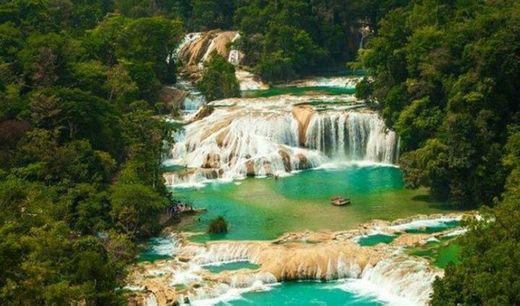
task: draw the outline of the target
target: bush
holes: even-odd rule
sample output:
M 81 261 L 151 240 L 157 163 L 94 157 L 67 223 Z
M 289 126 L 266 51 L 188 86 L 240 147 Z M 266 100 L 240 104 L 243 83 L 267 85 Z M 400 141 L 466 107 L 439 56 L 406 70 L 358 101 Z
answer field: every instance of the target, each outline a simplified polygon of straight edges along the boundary
M 202 79 L 197 84 L 198 87 L 206 97 L 208 101 L 211 101 L 240 96 L 240 88 L 239 83 L 235 75 L 235 67 L 227 61 L 224 57 L 216 53 L 213 53 L 210 60 L 205 65 Z
M 217 218 L 212 220 L 209 225 L 208 233 L 213 234 L 220 234 L 227 233 L 228 231 L 228 227 L 227 223 L 223 217 L 221 216 L 217 217 Z

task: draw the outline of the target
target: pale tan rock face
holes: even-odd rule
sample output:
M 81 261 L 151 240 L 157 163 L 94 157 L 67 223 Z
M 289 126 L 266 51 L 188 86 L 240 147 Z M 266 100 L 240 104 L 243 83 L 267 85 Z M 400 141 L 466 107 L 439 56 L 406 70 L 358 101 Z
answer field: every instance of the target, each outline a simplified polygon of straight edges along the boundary
M 298 122 L 299 141 L 301 146 L 306 146 L 306 135 L 308 126 L 315 111 L 313 108 L 307 105 L 299 105 L 292 108 L 292 114 Z
M 238 32 L 234 31 L 224 31 L 214 30 L 212 31 L 200 33 L 196 38 L 182 46 L 178 52 L 177 57 L 185 73 L 194 74 L 200 70 L 204 62 L 210 59 L 211 53 L 216 52 L 226 58 L 229 58 L 230 46 L 234 38 L 237 36 Z
M 206 157 L 205 161 L 201 168 L 219 168 L 220 166 L 220 156 L 217 154 L 208 154 Z
M 185 37 L 186 42 L 181 45 L 176 55 L 177 60 L 180 65 L 179 70 L 181 74 L 193 81 L 201 79 L 204 63 L 211 58 L 211 54 L 215 52 L 221 55 L 231 63 L 236 66 L 236 76 L 242 90 L 266 89 L 270 87 L 259 79 L 259 77 L 248 71 L 250 69 L 239 64 L 245 56 L 242 52 L 231 47 L 234 40 L 241 36 L 235 31 L 227 31 L 213 30 L 208 32 L 194 33 L 190 33 Z

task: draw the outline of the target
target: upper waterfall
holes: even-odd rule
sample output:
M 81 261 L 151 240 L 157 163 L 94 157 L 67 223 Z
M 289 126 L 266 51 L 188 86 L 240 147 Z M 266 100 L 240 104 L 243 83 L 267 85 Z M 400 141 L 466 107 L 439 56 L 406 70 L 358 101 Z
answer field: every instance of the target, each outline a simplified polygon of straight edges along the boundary
M 277 96 L 269 98 L 243 99 L 239 98 L 216 101 L 209 104 L 214 111 L 208 116 L 188 125 L 176 135 L 172 154 L 175 158 L 175 163 L 186 167 L 186 171 L 165 175 L 168 185 L 190 184 L 199 183 L 208 179 L 235 179 L 251 176 L 283 175 L 293 171 L 318 167 L 328 162 L 341 161 L 361 161 L 391 164 L 395 162 L 397 153 L 397 135 L 387 128 L 378 114 L 367 110 L 357 111 L 352 110 L 361 105 L 351 96 Z

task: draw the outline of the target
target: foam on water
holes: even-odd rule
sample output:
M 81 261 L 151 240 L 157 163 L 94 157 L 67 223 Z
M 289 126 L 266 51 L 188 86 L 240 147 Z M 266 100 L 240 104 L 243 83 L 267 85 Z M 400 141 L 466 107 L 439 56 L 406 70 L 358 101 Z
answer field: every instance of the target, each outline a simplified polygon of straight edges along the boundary
M 431 286 L 436 277 L 442 276 L 442 271 L 430 268 L 429 264 L 425 261 L 411 257 L 397 257 L 383 260 L 372 267 L 367 267 L 363 272 L 361 278 L 347 281 L 338 287 L 347 291 L 352 291 L 365 296 L 374 296 L 379 300 L 392 305 L 427 305 L 432 290 Z
M 447 217 L 428 219 L 415 220 L 410 222 L 400 224 L 392 225 L 390 228 L 397 231 L 418 230 L 426 228 L 448 228 L 452 225 L 449 223 L 453 223 L 461 220 L 461 216 L 455 216 L 453 217 Z
M 317 77 L 295 81 L 287 84 L 284 86 L 308 87 L 326 87 L 347 88 L 355 88 L 357 84 L 361 79 L 360 77 L 348 76 L 337 76 L 329 77 L 323 76 L 325 77 Z
M 189 119 L 192 115 L 200 109 L 206 102 L 204 95 L 190 82 L 185 80 L 179 80 L 175 85 L 176 88 L 183 90 L 187 92 L 186 96 L 182 102 L 182 108 L 185 120 Z
M 432 290 L 431 285 L 435 277 L 443 275 L 440 269 L 431 269 L 425 261 L 409 257 L 395 257 L 381 261 L 373 267 L 369 266 L 360 274 L 336 281 L 324 283 L 319 281 L 311 284 L 317 288 L 329 287 L 333 289 L 340 289 L 349 294 L 350 300 L 360 299 L 378 301 L 383 304 L 404 306 L 411 305 L 427 305 Z M 281 285 L 274 277 L 268 274 L 257 273 L 248 275 L 240 275 L 233 279 L 230 284 L 219 284 L 208 290 L 199 290 L 189 296 L 190 302 L 194 305 L 214 305 L 220 303 L 236 304 L 232 301 L 238 301 L 246 299 L 245 295 L 251 297 L 265 291 L 274 290 Z M 265 305 L 274 305 L 278 303 L 283 303 L 283 300 L 271 301 L 262 300 Z M 373 302 L 369 305 L 376 305 L 380 303 Z M 310 284 L 307 280 L 306 285 Z M 316 296 L 314 298 L 320 299 Z
M 149 294 L 145 300 L 144 302 L 145 306 L 156 306 L 158 305 L 157 300 L 154 294 Z
M 167 236 L 161 237 L 154 237 L 149 239 L 147 249 L 140 254 L 139 255 L 139 259 L 145 261 L 153 261 L 157 259 L 171 258 L 177 253 L 181 246 L 180 241 L 175 234 L 172 234 Z

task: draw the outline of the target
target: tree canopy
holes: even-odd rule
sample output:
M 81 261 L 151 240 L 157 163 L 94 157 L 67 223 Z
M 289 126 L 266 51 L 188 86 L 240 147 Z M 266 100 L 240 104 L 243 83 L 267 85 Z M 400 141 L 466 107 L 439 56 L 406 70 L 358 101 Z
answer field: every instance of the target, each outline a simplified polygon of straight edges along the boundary
M 401 138 L 401 148 L 404 152 L 400 160 L 408 187 L 429 186 L 437 197 L 447 199 L 457 205 L 469 207 L 493 204 L 493 199 L 501 194 L 508 171 L 501 163 L 509 127 L 518 122 L 519 88 L 519 55 L 520 37 L 515 29 L 520 29 L 520 9 L 517 1 L 504 1 L 489 3 L 478 1 L 454 2 L 424 1 L 411 1 L 408 6 L 392 11 L 382 19 L 377 36 L 370 41 L 368 49 L 362 51 L 360 58 L 361 64 L 368 70 L 373 80 L 363 83 L 362 94 L 378 102 L 380 110 L 388 125 L 396 130 Z
M 222 56 L 214 52 L 209 61 L 205 65 L 202 78 L 197 84 L 198 87 L 208 100 L 209 101 L 217 100 L 232 97 L 240 97 L 240 89 L 238 81 L 235 75 L 235 67 Z
M 519 132 L 520 44 L 520 3 L 516 1 L 448 1 L 416 0 L 387 14 L 381 21 L 377 34 L 370 41 L 367 49 L 360 51 L 359 63 L 370 75 L 358 85 L 357 96 L 374 101 L 388 125 L 400 134 L 402 155 L 399 161 L 408 187 L 429 186 L 434 195 L 458 207 L 474 208 L 484 206 L 480 211 L 481 218 L 469 221 L 469 232 L 460 239 L 461 250 L 461 264 L 448 266 L 444 278 L 435 281 L 431 305 L 518 305 L 520 301 L 520 273 L 517 259 L 520 254 L 520 225 L 519 221 L 520 189 L 520 136 Z
M 156 114 L 164 108 L 159 106 L 158 91 L 163 85 L 175 82 L 175 61 L 166 61 L 182 38 L 184 30 L 180 20 L 157 16 L 135 18 L 113 15 L 115 4 L 108 0 L 76 1 L 9 1 L 0 3 L 0 131 L 0 271 L 0 305 L 84 304 L 109 305 L 125 303 L 117 287 L 123 287 L 127 264 L 134 259 L 137 241 L 157 232 L 156 219 L 169 201 L 159 170 L 163 139 L 169 132 L 167 125 L 156 119 Z

